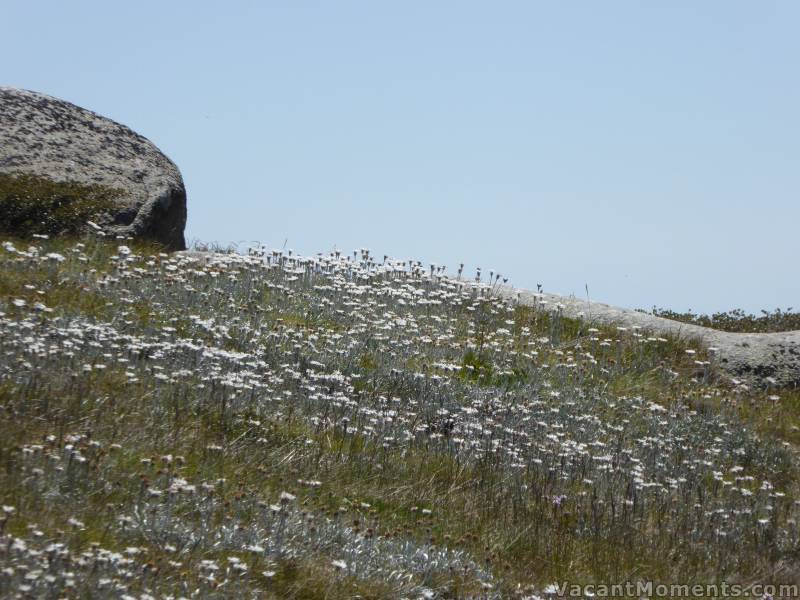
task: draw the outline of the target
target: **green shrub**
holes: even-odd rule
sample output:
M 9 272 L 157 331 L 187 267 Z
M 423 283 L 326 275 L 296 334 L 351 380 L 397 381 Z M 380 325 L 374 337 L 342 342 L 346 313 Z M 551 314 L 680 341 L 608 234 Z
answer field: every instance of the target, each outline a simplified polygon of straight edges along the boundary
M 92 220 L 114 208 L 117 200 L 124 195 L 124 191 L 97 185 L 86 185 L 70 182 L 56 182 L 44 177 L 25 174 L 0 174 L 0 233 L 10 234 L 20 238 L 27 238 L 35 234 L 53 235 L 62 234 L 75 234 L 85 227 L 87 221 Z
M 679 313 L 671 310 L 654 307 L 651 314 L 668 319 L 730 332 L 749 333 L 767 333 L 800 330 L 800 313 L 794 312 L 791 307 L 783 311 L 779 307 L 775 311 L 761 310 L 761 316 L 746 313 L 742 309 L 737 309 L 727 312 L 720 312 L 709 315 L 696 314 L 690 311 L 686 313 Z

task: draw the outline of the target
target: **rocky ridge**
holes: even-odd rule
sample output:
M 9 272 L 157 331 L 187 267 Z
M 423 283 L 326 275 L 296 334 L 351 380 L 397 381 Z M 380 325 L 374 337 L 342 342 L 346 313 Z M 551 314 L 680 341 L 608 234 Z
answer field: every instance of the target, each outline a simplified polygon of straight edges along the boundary
M 658 334 L 665 334 L 696 339 L 712 351 L 715 363 L 736 382 L 743 382 L 762 387 L 800 387 L 800 330 L 775 333 L 732 333 L 675 321 L 630 309 L 549 293 L 541 293 L 499 285 L 495 292 L 504 297 L 513 298 L 524 305 L 561 310 L 565 316 L 583 319 L 587 322 L 628 327 L 636 327 Z

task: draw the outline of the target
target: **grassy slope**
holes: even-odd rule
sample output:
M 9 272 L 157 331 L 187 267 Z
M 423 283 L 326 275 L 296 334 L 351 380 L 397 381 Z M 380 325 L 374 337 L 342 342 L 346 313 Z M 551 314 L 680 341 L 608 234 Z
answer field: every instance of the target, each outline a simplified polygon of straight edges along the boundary
M 315 274 L 306 265 L 273 255 L 272 268 L 234 263 L 205 267 L 169 258 L 154 247 L 132 246 L 132 253 L 89 239 L 76 241 L 37 241 L 34 253 L 21 243 L 0 253 L 0 501 L 9 508 L 0 532 L 37 549 L 61 542 L 66 552 L 97 562 L 101 552 L 120 552 L 131 564 L 84 571 L 70 589 L 61 573 L 51 585 L 76 598 L 99 590 L 182 594 L 233 595 L 262 590 L 267 597 L 327 598 L 382 597 L 429 593 L 444 597 L 540 593 L 551 581 L 615 581 L 640 578 L 668 581 L 795 582 L 800 575 L 797 515 L 800 393 L 788 391 L 773 396 L 715 383 L 713 366 L 701 348 L 627 329 L 588 330 L 578 321 L 507 304 L 419 276 L 377 275 L 368 257 L 332 276 Z M 18 570 L 0 578 L 0 595 L 21 582 L 19 565 L 35 571 L 38 561 L 20 549 L 0 554 L 0 561 Z M 415 552 L 426 552 L 431 568 L 414 563 Z

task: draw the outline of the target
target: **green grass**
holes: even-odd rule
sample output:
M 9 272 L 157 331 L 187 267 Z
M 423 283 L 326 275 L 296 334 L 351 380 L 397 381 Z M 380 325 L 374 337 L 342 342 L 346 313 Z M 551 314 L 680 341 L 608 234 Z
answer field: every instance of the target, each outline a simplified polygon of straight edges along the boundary
M 20 238 L 29 238 L 34 235 L 55 235 L 76 234 L 85 229 L 87 222 L 113 211 L 125 193 L 121 190 L 95 185 L 86 185 L 70 182 L 56 182 L 44 177 L 25 174 L 10 175 L 0 173 L 0 233 Z

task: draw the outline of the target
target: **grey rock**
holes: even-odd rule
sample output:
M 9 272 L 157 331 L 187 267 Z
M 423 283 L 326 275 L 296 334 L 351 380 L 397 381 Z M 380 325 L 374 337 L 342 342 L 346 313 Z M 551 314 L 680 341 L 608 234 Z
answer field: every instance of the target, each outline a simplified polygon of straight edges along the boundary
M 0 174 L 26 174 L 89 185 L 98 185 L 122 190 L 126 193 L 118 201 L 118 210 L 101 218 L 99 224 L 107 234 L 131 236 L 158 241 L 173 250 L 185 249 L 186 193 L 181 174 L 173 162 L 148 140 L 125 126 L 68 102 L 36 92 L 0 86 Z
M 548 309 L 560 310 L 565 316 L 583 319 L 590 323 L 640 328 L 658 335 L 667 334 L 682 338 L 696 339 L 707 348 L 715 348 L 713 359 L 716 366 L 733 380 L 747 383 L 758 388 L 800 388 L 800 330 L 776 333 L 737 333 L 720 331 L 700 326 L 682 323 L 633 310 L 549 293 L 539 293 L 500 285 L 494 292 L 504 297 L 514 299 L 522 304 Z

